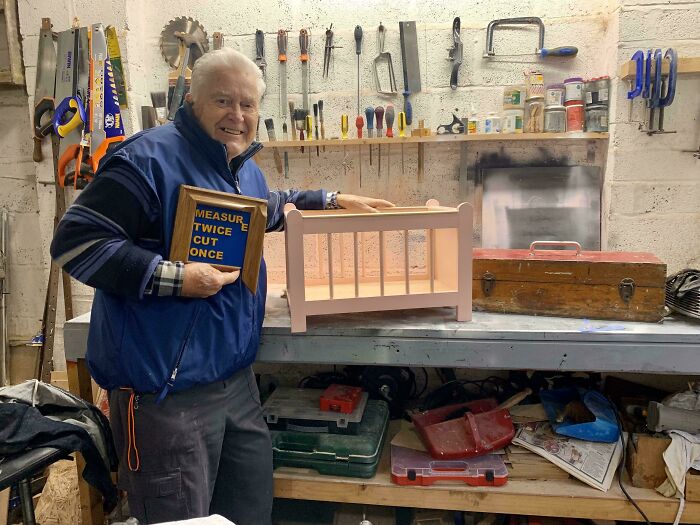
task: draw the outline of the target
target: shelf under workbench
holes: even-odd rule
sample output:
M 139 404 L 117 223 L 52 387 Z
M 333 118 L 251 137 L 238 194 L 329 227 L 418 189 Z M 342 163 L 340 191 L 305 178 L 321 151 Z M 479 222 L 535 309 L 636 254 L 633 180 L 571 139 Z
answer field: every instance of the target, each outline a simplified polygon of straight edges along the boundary
M 641 517 L 633 506 L 626 500 L 615 479 L 608 493 L 589 487 L 576 479 L 560 480 L 509 480 L 503 487 L 472 487 L 461 484 L 436 484 L 428 487 L 400 486 L 392 483 L 390 472 L 390 446 L 386 443 L 376 476 L 368 479 L 320 475 L 311 470 L 282 467 L 274 471 L 274 493 L 276 497 L 294 499 L 377 505 L 485 512 L 510 513 L 529 515 L 591 519 L 642 521 Z M 652 522 L 673 522 L 679 505 L 679 499 L 663 497 L 654 490 L 635 488 L 626 483 L 626 489 Z M 686 502 L 681 523 L 700 523 L 700 503 Z

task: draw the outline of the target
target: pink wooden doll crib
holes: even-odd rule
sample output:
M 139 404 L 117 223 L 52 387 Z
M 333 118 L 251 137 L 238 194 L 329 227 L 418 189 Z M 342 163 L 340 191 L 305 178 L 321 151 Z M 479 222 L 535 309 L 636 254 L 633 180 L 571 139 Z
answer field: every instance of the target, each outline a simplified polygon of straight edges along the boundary
M 355 312 L 397 310 L 432 307 L 456 306 L 458 321 L 470 321 L 472 313 L 472 249 L 473 209 L 468 203 L 462 203 L 456 208 L 440 206 L 437 200 L 431 199 L 423 207 L 401 207 L 381 209 L 378 213 L 364 213 L 348 210 L 305 211 L 296 209 L 292 203 L 285 206 L 287 290 L 292 332 L 305 332 L 307 316 Z M 305 237 L 316 235 L 325 248 L 313 254 L 307 243 L 305 251 Z M 311 276 L 305 265 L 317 267 L 317 276 Z M 372 241 L 376 244 L 371 258 L 366 245 Z M 417 229 L 420 242 L 415 243 Z

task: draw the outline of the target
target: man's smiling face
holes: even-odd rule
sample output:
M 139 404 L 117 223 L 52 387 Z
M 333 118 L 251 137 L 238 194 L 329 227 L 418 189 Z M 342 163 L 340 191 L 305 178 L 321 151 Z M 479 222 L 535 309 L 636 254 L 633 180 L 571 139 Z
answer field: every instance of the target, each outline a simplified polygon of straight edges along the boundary
M 254 140 L 258 123 L 259 107 L 259 97 L 256 78 L 252 75 L 233 71 L 229 69 L 222 69 L 212 76 L 212 81 L 201 89 L 195 101 L 189 93 L 186 99 L 193 104 L 194 115 L 208 135 L 226 146 L 229 161 L 247 150 Z

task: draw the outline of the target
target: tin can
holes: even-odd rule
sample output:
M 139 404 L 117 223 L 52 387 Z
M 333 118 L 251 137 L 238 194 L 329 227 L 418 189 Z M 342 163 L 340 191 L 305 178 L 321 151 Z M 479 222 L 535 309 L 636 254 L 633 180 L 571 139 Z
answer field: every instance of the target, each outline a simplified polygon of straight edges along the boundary
M 564 81 L 565 91 L 565 102 L 572 102 L 574 103 L 583 101 L 583 85 L 584 83 L 582 77 L 572 77 Z
M 583 131 L 584 125 L 584 109 L 583 104 L 573 104 L 566 106 L 566 131 L 568 132 Z
M 562 133 L 566 131 L 566 108 L 562 105 L 558 106 L 549 106 L 544 109 L 544 131 L 550 133 Z
M 610 77 L 606 76 L 595 78 L 585 84 L 584 90 L 585 92 L 585 101 L 586 105 L 597 105 L 601 104 L 608 105 L 609 101 Z
M 474 135 L 478 134 L 480 122 L 480 119 L 476 116 L 470 116 L 468 119 L 467 130 L 467 134 L 470 135 Z
M 586 131 L 593 132 L 607 132 L 609 128 L 608 125 L 608 106 L 603 104 L 596 105 L 593 105 L 586 107 L 585 114 L 585 125 Z
M 543 132 L 544 126 L 544 109 L 545 107 L 543 98 L 528 99 L 525 104 L 523 128 L 524 133 L 539 133 Z
M 523 85 L 517 85 L 513 86 L 507 86 L 504 88 L 503 105 L 503 109 L 522 109 L 524 106 L 526 95 L 526 87 Z
M 565 88 L 564 84 L 559 83 L 557 84 L 550 84 L 546 86 L 545 103 L 546 106 L 564 106 L 565 97 Z
M 523 133 L 523 129 L 524 109 L 509 109 L 504 111 L 502 122 L 502 133 Z
M 544 83 L 544 78 L 542 72 L 531 72 L 526 74 L 526 101 L 528 99 L 543 98 L 545 94 Z

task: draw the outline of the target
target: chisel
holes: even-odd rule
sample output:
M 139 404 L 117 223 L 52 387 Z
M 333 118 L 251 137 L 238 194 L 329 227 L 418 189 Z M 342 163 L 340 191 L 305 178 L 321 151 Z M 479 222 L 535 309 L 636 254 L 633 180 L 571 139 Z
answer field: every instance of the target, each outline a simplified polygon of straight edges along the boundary
M 325 130 L 323 113 L 324 105 L 323 100 L 319 100 L 318 103 L 319 113 L 320 127 L 321 139 L 325 140 Z M 326 150 L 325 144 L 323 148 L 324 153 Z
M 383 136 L 383 129 L 384 109 L 381 105 L 375 108 L 376 128 L 377 137 L 380 138 Z M 378 177 L 381 177 L 381 142 L 378 146 Z
M 362 131 L 364 124 L 364 118 L 359 114 L 356 118 L 356 122 L 357 134 L 358 139 L 362 139 L 362 135 L 363 135 Z M 358 146 L 359 166 L 359 185 L 361 188 L 362 180 L 362 163 L 361 142 Z
M 285 148 L 284 155 L 284 168 L 285 178 L 288 178 L 289 174 L 288 152 Z M 282 126 L 283 134 L 283 138 L 286 142 L 288 139 L 288 127 L 286 121 L 284 121 Z
M 348 136 L 349 126 L 349 120 L 347 114 L 341 114 L 341 140 L 347 140 Z M 347 146 L 344 146 L 343 150 L 344 152 L 344 159 L 343 163 L 344 171 L 344 176 L 347 177 L 347 165 L 345 161 L 347 157 Z
M 305 119 L 306 141 L 313 141 L 312 130 L 312 119 L 311 115 L 307 113 Z M 308 150 L 309 166 L 311 166 L 311 149 L 309 146 Z
M 393 138 L 393 126 L 395 115 L 394 105 L 388 105 L 385 112 L 386 124 L 386 134 L 387 138 Z M 388 154 L 389 160 L 387 163 L 387 176 L 390 177 L 390 166 L 391 162 L 390 151 L 390 144 L 388 147 L 389 156 Z
M 313 105 L 314 121 L 314 137 L 317 141 L 319 139 L 319 135 L 318 118 L 319 108 L 318 103 L 314 103 Z M 317 157 L 320 153 L 319 146 L 316 146 Z

